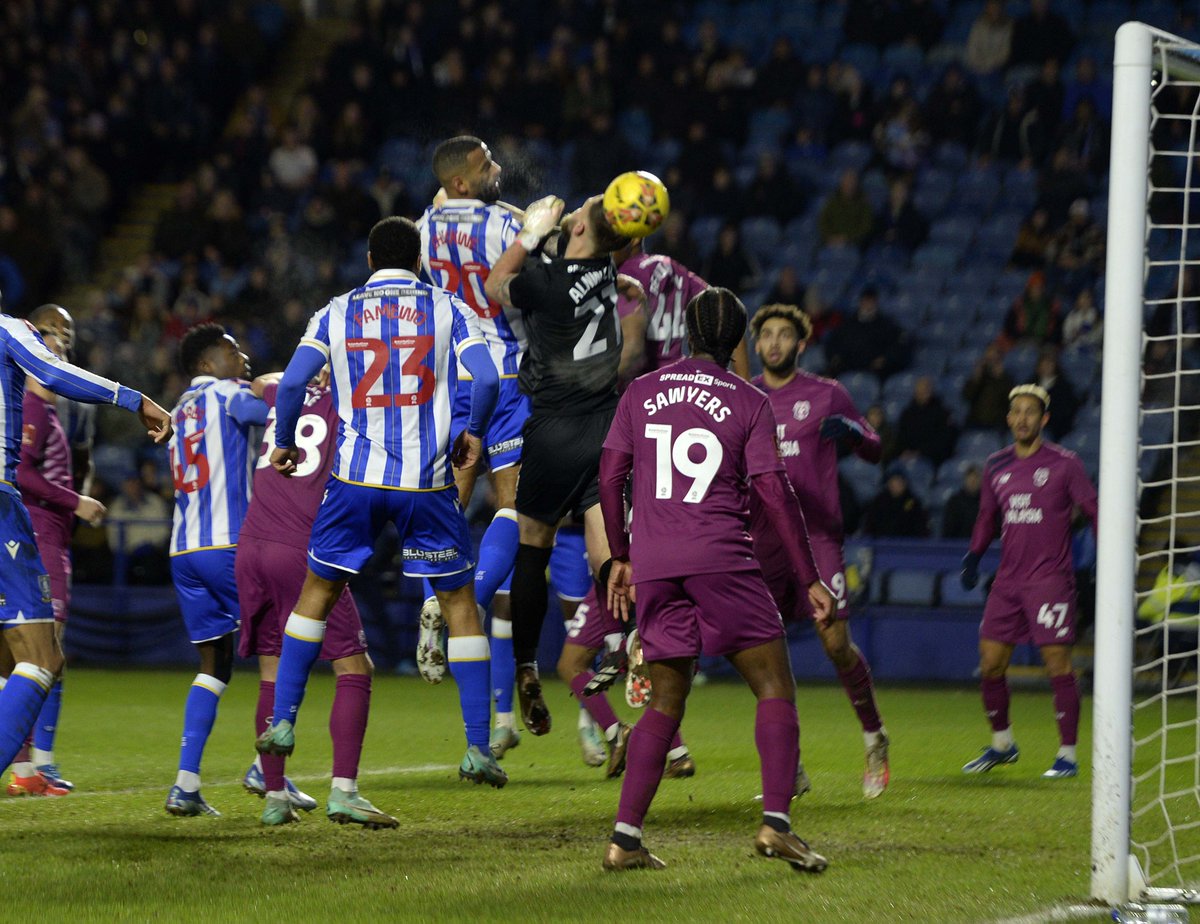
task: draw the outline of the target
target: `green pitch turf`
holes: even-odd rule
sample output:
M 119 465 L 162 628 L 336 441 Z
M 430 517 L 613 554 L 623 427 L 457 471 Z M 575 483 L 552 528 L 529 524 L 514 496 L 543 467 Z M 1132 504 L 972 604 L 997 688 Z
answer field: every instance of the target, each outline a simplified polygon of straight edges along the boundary
M 1090 774 L 1063 781 L 1041 780 L 1057 746 L 1049 694 L 1015 693 L 1011 710 L 1022 760 L 984 776 L 964 776 L 959 769 L 989 740 L 975 689 L 881 689 L 880 699 L 892 740 L 892 786 L 874 803 L 861 799 L 862 737 L 842 689 L 834 684 L 800 689 L 803 755 L 815 789 L 793 805 L 793 826 L 832 862 L 825 875 L 803 875 L 753 852 L 759 786 L 751 694 L 739 684 L 714 683 L 695 689 L 683 730 L 699 768 L 694 779 L 664 781 L 646 823 L 646 844 L 669 864 L 664 872 L 603 873 L 599 865 L 616 807 L 620 784 L 581 764 L 575 733 L 576 711 L 563 684 L 546 685 L 555 730 L 540 740 L 526 734 L 503 763 L 512 780 L 503 791 L 458 782 L 456 769 L 465 749 L 453 684 L 430 687 L 417 679 L 377 678 L 359 786 L 366 797 L 402 821 L 398 832 L 335 826 L 322 817 L 331 755 L 326 725 L 333 683 L 330 675 L 316 675 L 303 708 L 290 774 L 323 805 L 299 824 L 271 830 L 260 827 L 261 801 L 242 791 L 239 780 L 252 758 L 255 677 L 238 673 L 229 687 L 205 758 L 203 793 L 223 817 L 173 819 L 162 808 L 175 771 L 183 703 L 191 673 L 76 670 L 68 675 L 57 756 L 78 792 L 64 799 L 0 799 L 0 919 L 7 921 L 451 921 L 482 920 L 701 921 L 995 921 L 1034 914 L 1088 895 Z M 1090 745 L 1090 701 L 1086 701 L 1081 742 Z

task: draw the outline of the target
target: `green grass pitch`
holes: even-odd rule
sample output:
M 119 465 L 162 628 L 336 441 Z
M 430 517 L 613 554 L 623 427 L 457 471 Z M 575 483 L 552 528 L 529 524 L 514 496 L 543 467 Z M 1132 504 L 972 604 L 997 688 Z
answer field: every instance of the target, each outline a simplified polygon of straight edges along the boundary
M 604 873 L 600 861 L 616 808 L 620 784 L 581 764 L 575 733 L 576 710 L 563 684 L 546 684 L 556 728 L 542 740 L 525 734 L 503 763 L 512 780 L 502 792 L 456 781 L 464 745 L 453 682 L 433 688 L 416 679 L 377 677 L 360 781 L 363 795 L 402 820 L 398 832 L 331 825 L 322 816 L 331 753 L 326 724 L 333 683 L 329 674 L 315 675 L 299 720 L 297 750 L 288 772 L 323 804 L 299 824 L 274 830 L 259 826 L 260 801 L 241 790 L 239 779 L 252 758 L 255 677 L 239 672 L 225 695 L 205 760 L 203 793 L 223 817 L 176 819 L 161 807 L 175 772 L 183 703 L 190 673 L 78 670 L 68 673 L 57 757 L 78 791 L 65 799 L 0 799 L 0 821 L 7 835 L 0 851 L 0 920 L 241 921 L 476 920 L 795 921 L 999 921 L 1084 899 L 1088 889 L 1090 701 L 1085 701 L 1082 774 L 1077 780 L 1042 781 L 1057 744 L 1049 693 L 1015 693 L 1011 710 L 1022 760 L 984 776 L 964 777 L 959 768 L 989 740 L 975 689 L 882 688 L 879 697 L 892 740 L 890 789 L 874 803 L 861 799 L 862 739 L 851 708 L 837 684 L 801 687 L 802 752 L 815 789 L 792 806 L 794 827 L 832 862 L 824 876 L 803 875 L 753 853 L 759 785 L 751 693 L 738 683 L 713 683 L 695 689 L 683 730 L 699 767 L 694 779 L 664 781 L 646 823 L 646 843 L 669 864 L 665 872 Z

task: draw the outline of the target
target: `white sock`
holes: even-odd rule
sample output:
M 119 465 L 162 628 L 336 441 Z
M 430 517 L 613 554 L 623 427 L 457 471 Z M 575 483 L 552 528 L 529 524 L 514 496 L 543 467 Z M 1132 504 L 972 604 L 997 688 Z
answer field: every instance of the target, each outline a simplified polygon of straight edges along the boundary
M 256 754 L 254 761 L 254 766 L 258 769 L 261 774 L 262 768 L 261 755 Z
M 33 763 L 28 761 L 15 762 L 11 765 L 13 774 L 18 777 L 22 777 L 27 778 L 36 775 L 36 769 Z
M 1067 760 L 1073 763 L 1078 763 L 1075 745 L 1061 745 L 1056 757 Z
M 689 753 L 688 747 L 682 745 L 681 746 L 668 751 L 667 756 L 668 761 L 672 761 L 687 756 Z
M 289 797 L 286 790 L 279 790 L 275 791 L 268 791 L 266 795 L 267 798 L 281 801 L 287 801 Z
M 336 789 L 344 793 L 352 795 L 357 793 L 357 786 L 356 779 L 350 778 L 333 777 L 331 783 L 331 789 Z
M 497 712 L 495 715 L 495 727 L 503 727 L 511 730 L 515 730 L 514 719 L 514 713 L 510 712 Z
M 199 791 L 201 784 L 200 774 L 189 771 L 179 770 L 174 784 L 186 792 L 193 793 Z
M 886 730 L 882 726 L 877 731 L 869 732 L 863 731 L 865 747 L 869 749 L 881 740 L 880 739 L 886 736 Z
M 578 730 L 582 731 L 587 729 L 594 723 L 590 715 L 582 705 L 579 709 L 579 714 L 577 724 Z
M 619 833 L 635 838 L 640 842 L 643 835 L 642 828 L 619 822 L 615 824 L 614 830 Z
M 619 722 L 613 724 L 605 730 L 605 737 L 609 742 L 613 742 L 616 740 L 620 726 Z
M 31 748 L 31 757 L 32 763 L 36 766 L 43 766 L 53 764 L 54 760 L 53 751 L 44 751 L 37 748 Z
M 998 751 L 1010 751 L 1014 745 L 1014 740 L 1011 725 L 1007 728 L 998 732 L 993 732 L 992 741 L 992 748 Z

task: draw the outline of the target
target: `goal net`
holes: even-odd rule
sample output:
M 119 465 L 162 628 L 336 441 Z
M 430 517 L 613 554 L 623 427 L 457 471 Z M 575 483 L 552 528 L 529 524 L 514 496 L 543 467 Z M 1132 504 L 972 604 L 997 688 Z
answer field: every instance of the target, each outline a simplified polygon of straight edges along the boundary
M 1200 574 L 1200 46 L 1139 23 L 1127 23 L 1118 31 L 1115 60 L 1112 161 L 1110 177 L 1102 411 L 1095 687 L 1092 890 L 1093 896 L 1113 903 L 1164 889 L 1193 890 L 1200 886 L 1200 689 L 1197 671 Z

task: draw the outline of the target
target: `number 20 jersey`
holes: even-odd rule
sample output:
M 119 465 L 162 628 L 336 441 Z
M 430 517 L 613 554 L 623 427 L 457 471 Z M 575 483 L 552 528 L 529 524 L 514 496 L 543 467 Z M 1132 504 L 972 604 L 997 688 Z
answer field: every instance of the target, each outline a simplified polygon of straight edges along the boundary
M 603 447 L 633 455 L 631 553 L 635 581 L 670 579 L 687 575 L 758 570 L 747 525 L 751 476 L 785 469 L 776 449 L 774 412 L 765 393 L 709 360 L 686 358 L 632 381 L 622 396 Z
M 412 272 L 390 269 L 374 273 L 365 285 L 335 298 L 313 317 L 300 344 L 320 349 L 329 359 L 334 400 L 341 426 L 332 474 L 340 480 L 359 485 L 406 490 L 439 490 L 454 484 L 448 448 L 452 412 L 451 401 L 457 382 L 457 364 L 451 361 L 451 352 L 461 352 L 473 342 L 484 343 L 475 314 L 464 302 L 446 290 L 421 282 Z

